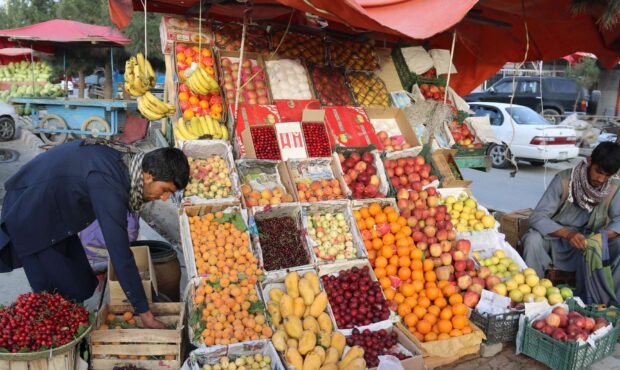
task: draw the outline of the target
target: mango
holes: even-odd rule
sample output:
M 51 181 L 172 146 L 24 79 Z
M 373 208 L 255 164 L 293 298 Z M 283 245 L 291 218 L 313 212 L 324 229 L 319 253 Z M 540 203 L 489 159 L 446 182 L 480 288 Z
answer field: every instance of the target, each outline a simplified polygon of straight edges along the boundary
M 332 333 L 331 342 L 331 346 L 335 348 L 338 352 L 338 358 L 341 358 L 346 344 L 346 339 L 344 335 L 342 333 L 338 332 L 334 332 Z
M 298 297 L 293 300 L 293 315 L 298 316 L 296 317 L 300 318 L 304 317 L 304 313 L 306 309 L 303 298 L 302 297 Z
M 305 357 L 302 370 L 318 370 L 321 366 L 321 362 L 320 358 L 317 354 L 311 353 Z
M 303 326 L 301 321 L 299 317 L 293 316 L 289 316 L 284 319 L 284 326 L 285 330 L 289 337 L 296 339 L 298 339 L 301 337 L 303 330 Z
M 311 306 L 314 300 L 315 296 L 314 291 L 313 293 L 312 287 L 309 281 L 304 278 L 302 278 L 299 282 L 298 286 L 300 295 L 303 299 L 304 304 L 308 306 Z
M 333 332 L 333 324 L 331 319 L 327 313 L 323 312 L 317 317 L 317 321 L 321 330 L 329 332 Z
M 327 364 L 336 364 L 339 360 L 339 355 L 337 349 L 333 347 L 329 347 L 326 351 L 326 356 L 324 361 L 324 365 Z
M 310 284 L 312 288 L 313 292 L 315 296 L 320 293 L 320 286 L 319 279 L 316 273 L 314 272 L 308 272 L 304 274 L 304 279 L 306 279 Z
M 316 344 L 316 334 L 308 330 L 302 332 L 301 336 L 299 339 L 298 351 L 302 356 L 307 354 L 315 348 Z
M 353 347 L 349 349 L 349 350 L 342 359 L 339 364 L 339 370 L 350 370 L 346 367 L 355 360 L 359 358 L 363 359 L 364 351 L 362 347 L 358 346 L 353 346 Z M 364 365 L 365 367 L 365 362 Z M 362 368 L 363 369 L 366 367 Z
M 293 315 L 294 311 L 294 306 L 293 308 L 294 301 L 292 297 L 288 295 L 284 295 L 281 299 L 279 303 L 279 307 L 280 313 L 282 317 L 287 317 Z
M 323 347 L 325 348 L 329 348 L 331 344 L 331 332 L 324 331 L 320 331 L 317 335 L 318 335 L 318 344 Z
M 304 318 L 303 322 L 303 326 L 304 330 L 309 330 L 313 332 L 313 333 L 317 333 L 320 331 L 320 327 L 318 322 L 314 317 L 310 316 Z
M 343 367 L 342 365 L 339 366 L 339 370 L 365 370 L 366 368 L 366 361 L 362 358 L 356 358 Z
M 269 291 L 269 295 L 270 301 L 275 301 L 273 302 L 279 303 L 281 298 L 286 294 L 280 289 L 278 288 L 274 288 Z
M 327 294 L 324 292 L 320 292 L 314 299 L 311 306 L 310 311 L 310 315 L 314 316 L 312 317 L 318 318 L 320 314 L 324 312 L 327 306 L 328 300 Z
M 299 274 L 296 272 L 291 272 L 286 275 L 284 283 L 285 283 L 287 294 L 293 298 L 296 298 L 300 296 L 299 291 L 298 285 L 299 283 Z
M 287 335 L 284 331 L 280 330 L 277 330 L 273 335 L 271 339 L 273 344 L 277 351 L 281 352 L 285 352 L 287 348 Z
M 292 367 L 296 370 L 302 370 L 303 368 L 303 364 L 304 362 L 302 357 L 295 347 L 293 348 L 289 347 L 286 352 L 285 357 L 285 358 L 288 363 Z

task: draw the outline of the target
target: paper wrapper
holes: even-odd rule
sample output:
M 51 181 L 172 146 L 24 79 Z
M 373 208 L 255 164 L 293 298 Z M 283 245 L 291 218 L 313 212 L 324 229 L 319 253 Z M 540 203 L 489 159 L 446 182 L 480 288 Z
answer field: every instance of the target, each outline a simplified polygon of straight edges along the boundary
M 470 322 L 470 325 L 473 329 L 472 333 L 457 337 L 453 337 L 448 339 L 435 341 L 424 343 L 421 342 L 407 330 L 406 333 L 409 337 L 423 353 L 424 357 L 440 357 L 438 358 L 454 357 L 459 358 L 476 352 L 479 350 L 482 340 L 486 339 L 485 334 L 480 329 Z

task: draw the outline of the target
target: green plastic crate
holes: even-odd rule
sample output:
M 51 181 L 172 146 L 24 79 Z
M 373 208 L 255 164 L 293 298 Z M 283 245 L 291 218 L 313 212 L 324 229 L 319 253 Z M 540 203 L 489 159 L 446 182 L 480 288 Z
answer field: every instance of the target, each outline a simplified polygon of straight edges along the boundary
M 458 150 L 457 151 L 456 155 L 459 156 L 485 156 L 487 152 L 489 145 L 485 143 L 482 147 L 478 147 L 470 148 L 461 146 L 457 144 L 454 148 Z
M 435 78 L 430 78 L 419 76 L 409 70 L 400 47 L 394 47 L 392 50 L 392 58 L 398 75 L 403 87 L 410 92 L 414 84 L 428 84 L 440 86 L 446 86 L 447 82 L 445 77 L 440 76 Z
M 584 369 L 612 354 L 615 350 L 616 340 L 619 328 L 615 323 L 613 329 L 604 336 L 595 341 L 596 347 L 593 347 L 588 344 L 578 345 L 577 342 L 567 341 L 559 341 L 539 331 L 532 328 L 527 318 L 525 318 L 525 325 L 521 348 L 521 352 L 526 355 L 533 358 L 555 370 L 569 370 Z M 580 313 L 585 316 L 596 318 L 601 316 L 588 311 L 579 307 L 572 301 L 568 301 L 569 308 Z
M 492 165 L 492 161 L 490 156 L 484 155 L 480 156 L 462 155 L 455 155 L 454 160 L 459 168 L 469 168 L 481 170 L 487 172 L 489 171 Z
M 586 306 L 586 310 L 594 314 L 604 318 L 609 321 L 615 323 L 616 325 L 620 323 L 620 308 L 612 306 L 608 307 L 593 304 Z M 617 342 L 620 342 L 620 330 L 618 333 Z

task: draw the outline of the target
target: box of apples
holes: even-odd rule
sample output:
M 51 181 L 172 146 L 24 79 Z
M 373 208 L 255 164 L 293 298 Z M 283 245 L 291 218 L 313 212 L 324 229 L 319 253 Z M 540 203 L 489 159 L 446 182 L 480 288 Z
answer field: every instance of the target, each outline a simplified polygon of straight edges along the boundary
M 385 151 L 389 152 L 394 151 L 404 151 L 413 156 L 417 155 L 422 150 L 422 146 L 411 126 L 405 114 L 401 109 L 393 107 L 388 108 L 370 107 L 366 107 L 365 111 Z
M 230 145 L 226 142 L 221 140 L 196 140 L 196 141 L 184 141 L 180 149 L 185 153 L 189 160 L 190 166 L 190 181 L 184 192 L 184 203 L 195 204 L 227 201 L 238 202 L 240 198 L 240 193 L 239 177 L 236 171 L 235 164 Z
M 303 203 L 307 202 L 309 203 L 322 201 L 347 200 L 347 188 L 334 158 L 332 157 L 326 157 L 324 158 L 300 159 L 292 159 L 285 162 L 291 179 L 295 185 L 297 199 Z
M 241 77 L 240 86 L 239 103 L 256 104 L 266 105 L 270 103 L 271 99 L 266 74 L 266 68 L 262 57 L 260 54 L 248 52 L 244 53 L 244 60 L 240 62 L 239 53 L 231 51 L 219 51 L 219 66 L 220 83 L 224 92 L 227 103 L 234 104 L 236 96 L 236 84 L 239 71 L 241 69 Z
M 295 202 L 295 192 L 288 171 L 284 162 L 271 160 L 242 159 L 237 161 L 236 164 L 240 176 L 242 200 L 247 207 L 266 206 Z
M 348 190 L 347 195 L 354 199 L 373 198 L 381 198 L 386 196 L 389 190 L 389 186 L 379 152 L 368 147 L 360 147 L 356 148 L 337 148 L 333 155 L 339 165 L 339 169 L 347 186 Z
M 580 307 L 573 301 L 569 300 L 567 305 L 562 304 L 538 314 L 525 318 L 525 324 L 523 328 L 521 352 L 555 369 L 583 369 L 588 367 L 593 363 L 610 355 L 614 352 L 618 330 L 618 326 L 614 325 L 598 315 L 588 312 Z

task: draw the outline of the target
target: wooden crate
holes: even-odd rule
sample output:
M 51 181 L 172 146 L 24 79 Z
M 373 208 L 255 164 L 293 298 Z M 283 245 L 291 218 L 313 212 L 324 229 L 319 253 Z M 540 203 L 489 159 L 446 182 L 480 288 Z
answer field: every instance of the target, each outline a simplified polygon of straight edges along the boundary
M 149 249 L 147 246 L 136 246 L 131 248 L 138 271 L 141 277 L 142 285 L 149 303 L 152 303 L 152 289 L 155 289 L 157 294 L 157 285 L 155 273 Z M 114 305 L 129 303 L 126 295 L 120 284 L 111 260 L 108 260 L 108 286 L 110 303 Z
M 520 210 L 505 214 L 501 218 L 501 223 L 500 230 L 506 237 L 506 241 L 510 244 L 522 255 L 523 249 L 520 244 L 520 241 L 527 231 L 529 227 L 529 217 L 534 210 L 530 208 L 526 209 Z
M 90 345 L 92 358 L 91 363 L 91 370 L 111 370 L 120 364 L 129 364 L 149 370 L 165 370 L 182 368 L 182 343 L 185 312 L 183 303 L 152 303 L 149 307 L 155 318 L 170 326 L 174 326 L 174 329 L 115 329 L 103 330 L 99 329 L 105 322 L 106 316 L 110 313 L 121 315 L 127 311 L 134 311 L 130 305 L 105 305 L 98 313 L 95 325 L 97 329 L 93 330 L 90 336 Z M 149 359 L 137 359 L 133 356 L 145 356 Z M 140 318 L 136 317 L 137 323 L 140 327 Z

